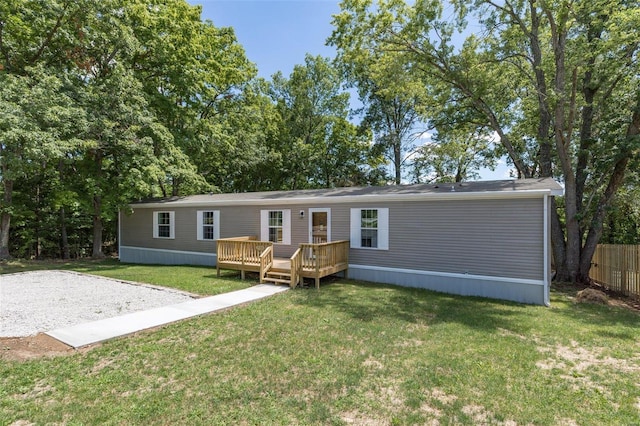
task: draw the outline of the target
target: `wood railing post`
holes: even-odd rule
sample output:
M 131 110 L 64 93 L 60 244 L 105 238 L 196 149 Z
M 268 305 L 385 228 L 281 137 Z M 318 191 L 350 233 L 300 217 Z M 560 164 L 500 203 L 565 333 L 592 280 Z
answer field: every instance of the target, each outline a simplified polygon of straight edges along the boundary
M 216 243 L 216 274 L 219 279 L 220 275 L 220 271 L 219 264 L 221 253 L 221 242 L 219 239 Z

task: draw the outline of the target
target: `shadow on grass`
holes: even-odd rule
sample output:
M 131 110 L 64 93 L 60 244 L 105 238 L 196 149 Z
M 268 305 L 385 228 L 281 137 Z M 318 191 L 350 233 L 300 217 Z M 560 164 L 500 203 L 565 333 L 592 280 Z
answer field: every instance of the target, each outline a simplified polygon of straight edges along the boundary
M 324 281 L 319 292 L 314 289 L 302 290 L 299 297 L 295 298 L 296 303 L 319 309 L 337 310 L 356 320 L 365 322 L 390 320 L 411 323 L 427 322 L 431 324 L 444 323 L 459 323 L 471 328 L 490 332 L 500 328 L 517 328 L 522 332 L 523 322 L 520 317 L 527 314 L 527 309 L 544 309 L 544 308 L 484 298 L 450 295 L 422 289 L 340 279 Z
M 577 304 L 572 302 L 562 293 L 554 295 L 557 301 L 556 306 L 551 308 L 485 298 L 453 295 L 422 289 L 340 279 L 336 278 L 323 281 L 320 291 L 310 289 L 301 291 L 294 302 L 320 310 L 337 310 L 358 321 L 397 321 L 411 323 L 427 322 L 432 325 L 440 323 L 456 323 L 474 329 L 490 333 L 500 329 L 512 330 L 526 335 L 538 328 L 540 322 L 565 323 L 570 326 L 583 326 L 591 328 L 596 334 L 606 338 L 637 339 L 636 330 L 640 323 L 640 315 L 622 308 L 587 304 Z
M 596 334 L 602 337 L 629 340 L 637 340 L 638 333 L 637 331 L 640 326 L 640 313 L 636 311 L 623 307 L 584 302 L 577 302 L 575 298 L 576 290 L 572 291 L 565 288 L 559 291 L 552 290 L 552 308 L 554 305 L 554 300 L 567 306 L 553 311 L 558 315 L 579 324 L 583 324 L 594 328 Z

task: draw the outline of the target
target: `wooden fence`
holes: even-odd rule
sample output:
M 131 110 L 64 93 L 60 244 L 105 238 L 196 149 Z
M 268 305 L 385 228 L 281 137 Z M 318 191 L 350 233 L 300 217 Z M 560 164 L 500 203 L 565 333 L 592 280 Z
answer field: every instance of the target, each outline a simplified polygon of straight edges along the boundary
M 590 277 L 597 282 L 612 290 L 617 291 L 629 296 L 640 297 L 640 245 L 612 245 L 604 244 L 598 245 L 592 260 L 592 265 L 590 271 Z

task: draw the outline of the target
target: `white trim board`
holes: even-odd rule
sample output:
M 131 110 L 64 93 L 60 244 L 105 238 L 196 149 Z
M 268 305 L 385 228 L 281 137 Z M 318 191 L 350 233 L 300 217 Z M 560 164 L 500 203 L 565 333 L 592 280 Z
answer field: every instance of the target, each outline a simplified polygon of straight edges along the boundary
M 312 239 L 313 229 L 313 213 L 327 213 L 327 242 L 332 242 L 331 235 L 331 208 L 308 208 L 308 242 L 313 243 Z
M 470 192 L 425 193 L 407 194 L 374 194 L 358 195 L 302 197 L 280 198 L 259 198 L 232 200 L 228 199 L 222 200 L 201 200 L 195 201 L 183 200 L 130 204 L 129 208 L 172 208 L 176 206 L 191 207 L 238 206 L 273 206 L 296 205 L 302 204 L 307 205 L 337 204 L 346 203 L 364 203 L 373 202 L 377 203 L 392 202 L 403 202 L 427 200 L 433 201 L 440 200 L 461 200 L 539 198 L 551 195 L 561 195 L 558 191 L 546 189 L 542 190 L 522 190 L 509 192 L 505 191 Z

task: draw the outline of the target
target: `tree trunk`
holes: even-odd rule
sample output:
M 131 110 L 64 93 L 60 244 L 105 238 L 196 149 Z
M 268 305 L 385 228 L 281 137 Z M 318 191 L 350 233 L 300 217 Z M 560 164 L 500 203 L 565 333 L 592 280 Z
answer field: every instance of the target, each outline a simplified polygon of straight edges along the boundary
M 584 281 L 590 281 L 589 272 L 593 255 L 602 233 L 603 222 L 606 215 L 606 210 L 610 205 L 614 196 L 622 184 L 628 164 L 633 153 L 633 148 L 630 147 L 629 140 L 640 136 L 640 90 L 636 96 L 636 106 L 626 132 L 626 141 L 620 145 L 624 147 L 619 156 L 604 193 L 597 207 L 588 232 L 581 254 L 579 274 L 579 278 Z
M 531 30 L 529 34 L 529 38 L 532 61 L 532 67 L 536 81 L 538 107 L 539 119 L 537 131 L 537 139 L 540 146 L 538 157 L 540 172 L 541 177 L 552 177 L 552 161 L 551 148 L 552 146 L 550 132 L 552 122 L 552 118 L 548 102 L 548 90 L 546 81 L 546 77 L 542 63 L 542 50 L 540 45 L 539 30 L 541 18 L 536 9 L 535 1 L 530 1 L 530 10 Z
M 565 176 L 565 210 L 566 232 L 565 263 L 568 281 L 573 282 L 578 282 L 579 278 L 580 256 L 582 242 L 581 229 L 578 221 L 577 212 L 576 187 L 575 179 L 571 176 Z
M 98 194 L 94 194 L 93 199 L 93 242 L 92 257 L 97 258 L 103 258 L 104 254 L 102 250 L 102 243 L 103 225 L 101 217 L 101 198 Z
M 564 177 L 565 189 L 564 199 L 565 203 L 565 234 L 566 240 L 564 262 L 559 278 L 572 282 L 575 282 L 579 273 L 579 264 L 581 244 L 580 226 L 577 214 L 576 181 L 571 162 L 569 148 L 570 141 L 566 139 L 565 130 L 566 123 L 565 118 L 566 105 L 564 99 L 559 99 L 555 107 L 554 122 L 554 130 L 557 153 L 561 164 Z M 564 59 L 564 45 L 561 35 L 553 47 L 556 53 L 556 72 L 555 83 L 556 93 L 564 93 L 564 80 L 565 76 Z
M 565 84 L 566 71 L 565 62 L 565 48 L 567 34 L 564 21 L 555 22 L 547 11 L 550 23 L 555 66 L 554 87 L 555 93 L 560 95 L 559 99 L 555 100 L 553 126 L 557 154 L 564 177 L 565 191 L 564 199 L 565 205 L 565 235 L 566 241 L 564 249 L 564 259 L 561 253 L 556 253 L 556 260 L 563 260 L 557 264 L 557 279 L 575 282 L 579 279 L 580 255 L 582 243 L 581 227 L 579 222 L 576 178 L 573 168 L 570 150 L 572 125 L 571 114 L 567 114 L 567 109 L 573 110 L 575 101 L 566 99 Z M 560 234 L 559 229 L 554 229 L 554 240 L 558 238 Z M 560 224 L 553 219 L 552 227 L 556 228 Z M 556 245 L 560 245 L 556 240 Z
M 66 227 L 66 216 L 64 207 L 61 207 L 59 211 L 60 222 L 61 242 L 61 254 L 63 259 L 66 260 L 70 258 L 70 251 L 68 241 L 68 237 Z
M 102 242 L 103 226 L 101 214 L 102 212 L 102 202 L 101 195 L 94 188 L 93 199 L 92 197 L 93 211 L 92 219 L 93 225 L 93 238 L 92 257 L 97 258 L 103 258 L 104 256 L 102 249 Z M 103 171 L 102 167 L 103 161 L 103 152 L 98 148 L 94 153 L 94 159 L 97 175 L 101 178 Z
M 66 226 L 66 212 L 64 206 L 61 206 L 59 210 L 60 225 L 61 249 L 61 255 L 64 260 L 70 259 L 70 250 L 68 240 L 68 236 Z M 59 178 L 62 183 L 65 177 L 64 172 L 64 160 L 60 159 L 58 163 L 58 168 Z
M 565 237 L 555 199 L 550 196 L 551 206 L 551 240 L 553 255 L 555 270 L 556 271 L 555 278 L 556 281 L 569 281 L 569 276 L 566 264 L 566 248 Z
M 9 237 L 11 217 L 10 209 L 12 204 L 12 199 L 13 181 L 9 180 L 3 180 L 4 192 L 2 205 L 3 209 L 0 215 L 0 259 L 10 259 L 9 244 Z M 6 177 L 6 172 L 2 174 Z
M 39 184 L 35 188 L 36 193 L 35 216 L 34 226 L 35 240 L 35 256 L 39 261 L 42 257 L 42 249 L 41 226 L 42 221 L 41 214 L 41 199 L 40 194 L 41 192 Z
M 401 145 L 402 141 L 398 135 L 394 135 L 393 149 L 394 153 L 395 179 L 394 177 L 395 185 L 401 185 L 402 166 L 402 162 Z

